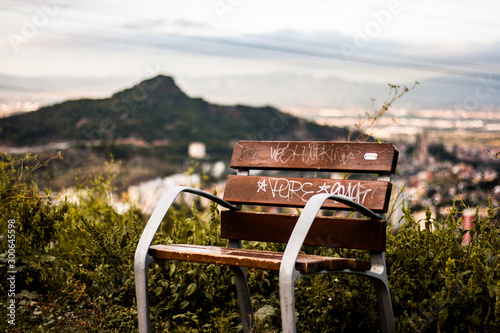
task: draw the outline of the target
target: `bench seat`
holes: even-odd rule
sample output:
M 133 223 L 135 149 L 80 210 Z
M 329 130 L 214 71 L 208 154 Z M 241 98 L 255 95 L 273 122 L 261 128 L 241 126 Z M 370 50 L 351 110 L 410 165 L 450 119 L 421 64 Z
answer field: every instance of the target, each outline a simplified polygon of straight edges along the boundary
M 279 270 L 283 256 L 283 252 L 276 252 L 247 249 L 237 249 L 214 246 L 193 245 L 181 244 L 170 244 L 166 245 L 154 245 L 149 248 L 149 254 L 156 260 L 177 260 L 193 262 L 235 266 L 262 269 Z M 358 270 L 370 270 L 371 266 L 371 262 L 367 260 L 361 260 L 349 258 L 331 257 L 327 257 L 315 255 L 299 254 L 295 266 L 297 270 L 304 274 L 310 274 L 319 272 L 323 270 L 341 270 L 345 269 Z

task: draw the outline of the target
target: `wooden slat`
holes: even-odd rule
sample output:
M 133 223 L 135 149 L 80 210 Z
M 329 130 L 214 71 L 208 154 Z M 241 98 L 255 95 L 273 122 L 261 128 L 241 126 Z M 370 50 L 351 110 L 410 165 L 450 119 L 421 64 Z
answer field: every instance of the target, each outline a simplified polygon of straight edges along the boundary
M 168 245 L 155 245 L 150 247 L 149 254 L 157 260 L 178 260 L 202 263 L 228 265 L 264 269 L 279 270 L 282 261 L 283 253 L 277 252 L 263 251 L 244 249 L 235 249 L 212 246 L 191 245 L 181 244 L 170 244 Z M 345 258 L 336 258 L 301 254 L 297 259 L 296 265 L 296 269 L 305 274 L 310 273 L 314 273 L 326 269 L 330 270 L 345 269 L 368 270 L 371 266 L 370 261 L 357 260 Z
M 370 172 L 379 173 L 386 172 L 395 173 L 398 155 L 398 151 L 392 144 L 386 143 L 329 142 L 313 142 L 291 141 L 287 142 L 267 141 L 240 141 L 235 145 L 231 162 L 231 168 L 313 170 L 356 172 Z
M 163 260 L 178 260 L 205 263 L 229 265 L 265 269 L 279 270 L 283 253 L 276 252 L 242 249 L 235 249 L 212 246 L 189 245 L 181 244 L 171 244 L 169 245 L 159 245 L 151 246 L 149 252 L 153 258 Z M 323 261 L 321 257 L 303 256 L 297 260 L 296 268 L 303 273 L 307 273 L 316 272 L 324 269 Z
M 386 222 L 382 220 L 372 220 L 357 218 L 345 218 L 317 217 L 314 222 L 303 244 L 342 248 L 346 248 L 377 251 L 384 251 L 386 244 Z M 224 238 L 272 242 L 287 243 L 297 220 L 298 215 L 261 213 L 234 211 L 221 211 L 221 236 Z
M 366 260 L 351 259 L 347 259 L 348 261 L 347 265 L 348 267 L 346 268 L 353 270 L 370 270 L 371 268 L 371 262 Z M 332 257 L 327 260 L 325 260 L 324 265 L 323 263 L 325 269 L 328 270 L 339 270 L 346 269 L 343 264 L 339 264 L 337 259 L 346 259 L 344 258 L 336 258 Z
M 227 179 L 224 195 L 225 200 L 233 203 L 240 204 L 271 205 L 295 207 L 303 207 L 313 194 L 326 193 L 344 195 L 372 210 L 378 212 L 386 212 L 388 208 L 392 186 L 390 182 L 351 180 L 316 179 L 308 178 L 295 178 L 252 176 L 245 176 L 229 175 Z M 326 200 L 324 207 L 341 209 L 345 209 L 346 206 L 332 200 Z

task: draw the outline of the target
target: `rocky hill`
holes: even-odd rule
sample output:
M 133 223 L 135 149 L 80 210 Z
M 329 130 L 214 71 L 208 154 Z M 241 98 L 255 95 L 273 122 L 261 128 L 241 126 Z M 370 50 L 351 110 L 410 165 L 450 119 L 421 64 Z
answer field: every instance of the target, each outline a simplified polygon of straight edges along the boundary
M 68 101 L 31 112 L 0 119 L 0 145 L 5 146 L 14 146 L 45 145 L 56 142 L 68 142 L 75 143 L 108 141 L 116 144 L 127 143 L 132 144 L 185 146 L 193 141 L 201 141 L 206 143 L 208 149 L 230 145 L 235 141 L 249 138 L 264 139 L 333 139 L 344 138 L 347 134 L 346 130 L 332 127 L 322 126 L 283 113 L 272 107 L 252 107 L 241 105 L 227 106 L 211 104 L 202 99 L 190 97 L 180 90 L 171 77 L 160 75 L 104 99 L 84 99 Z
M 43 180 L 47 186 L 59 188 L 68 185 L 75 178 L 100 169 L 105 161 L 112 157 L 121 161 L 122 188 L 138 181 L 185 170 L 188 147 L 191 142 L 200 141 L 205 143 L 208 158 L 214 160 L 228 160 L 235 142 L 244 139 L 275 140 L 329 140 L 346 139 L 347 129 L 320 125 L 282 112 L 270 106 L 256 107 L 241 105 L 228 106 L 212 104 L 202 99 L 189 97 L 177 86 L 171 77 L 161 75 L 147 80 L 104 99 L 89 99 L 71 100 L 34 111 L 0 119 L 0 150 L 15 152 L 31 151 L 41 153 L 41 158 L 48 158 L 57 150 L 61 150 L 65 160 L 51 163 Z

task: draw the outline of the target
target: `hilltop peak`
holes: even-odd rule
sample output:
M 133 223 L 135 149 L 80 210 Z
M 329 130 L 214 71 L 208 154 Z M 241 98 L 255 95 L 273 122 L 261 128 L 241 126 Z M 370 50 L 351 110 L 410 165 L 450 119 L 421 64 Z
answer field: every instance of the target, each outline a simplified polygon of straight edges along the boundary
M 146 99 L 162 99 L 169 96 L 188 97 L 177 85 L 172 77 L 161 74 L 157 76 L 149 79 L 144 80 L 138 84 L 128 89 L 123 90 L 114 94 L 113 97 L 119 97 L 125 95 L 129 95 L 137 100 Z
M 172 77 L 160 74 L 160 75 L 143 81 L 138 84 L 138 86 L 141 86 L 148 90 L 154 90 L 158 89 L 170 92 L 183 93 L 177 85 Z

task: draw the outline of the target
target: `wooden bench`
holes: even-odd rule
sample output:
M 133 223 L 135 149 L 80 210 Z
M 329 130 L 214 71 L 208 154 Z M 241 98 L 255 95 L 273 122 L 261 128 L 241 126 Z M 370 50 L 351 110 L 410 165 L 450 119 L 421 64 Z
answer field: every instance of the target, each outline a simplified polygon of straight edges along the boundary
M 151 332 L 147 288 L 147 266 L 155 260 L 177 260 L 224 265 L 228 265 L 234 274 L 242 322 L 245 332 L 250 332 L 255 325 L 244 267 L 279 270 L 279 285 L 283 332 L 296 332 L 294 294 L 294 284 L 297 278 L 312 274 L 331 273 L 345 273 L 362 275 L 371 279 L 375 287 L 383 332 L 394 332 L 395 326 L 387 278 L 384 253 L 386 244 L 386 222 L 383 216 L 388 210 L 392 186 L 389 181 L 396 168 L 398 152 L 393 145 L 385 143 L 315 142 L 277 142 L 241 141 L 235 145 L 230 167 L 237 169 L 237 175 L 228 175 L 223 199 L 203 191 L 187 187 L 175 187 L 166 192 L 151 216 L 138 244 L 135 256 L 135 271 L 139 328 L 139 332 Z M 226 209 L 221 212 L 221 237 L 229 239 L 229 247 L 224 247 L 178 244 L 150 245 L 164 216 L 178 195 L 183 192 L 187 192 L 213 200 Z M 309 245 L 366 250 L 370 252 L 370 260 L 301 254 L 301 245 Z M 243 249 L 241 240 L 287 243 L 284 253 Z M 246 206 L 302 207 L 301 215 L 243 211 Z M 350 211 L 349 217 L 336 216 L 332 217 L 322 216 L 319 212 L 327 209 L 337 212 L 345 210 Z M 250 170 L 274 170 L 268 174 L 250 175 Z M 288 177 L 290 172 L 301 172 L 298 177 Z M 361 179 L 360 174 L 369 174 L 369 180 Z M 276 174 L 276 170 L 286 172 L 287 176 Z M 344 180 L 346 173 L 355 176 Z M 339 179 L 334 179 L 331 175 L 340 175 Z

